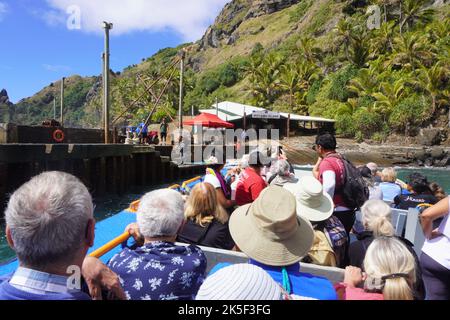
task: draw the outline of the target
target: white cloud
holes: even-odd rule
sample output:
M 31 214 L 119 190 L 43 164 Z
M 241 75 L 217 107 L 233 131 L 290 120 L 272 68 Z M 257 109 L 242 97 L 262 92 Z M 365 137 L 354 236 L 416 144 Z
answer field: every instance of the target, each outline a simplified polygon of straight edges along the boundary
M 0 20 L 1 22 L 8 12 L 8 7 L 6 3 L 2 2 L 0 2 Z
M 71 68 L 69 66 L 59 65 L 44 64 L 42 65 L 47 71 L 54 72 L 67 72 L 71 71 Z
M 46 0 L 52 11 L 57 11 L 60 16 L 66 17 L 66 20 L 70 17 L 66 12 L 68 8 L 74 5 L 80 7 L 81 21 L 81 30 L 85 32 L 103 33 L 101 25 L 103 21 L 113 22 L 114 26 L 111 35 L 116 35 L 128 33 L 135 31 L 149 31 L 156 32 L 169 29 L 173 30 L 179 33 L 185 41 L 192 41 L 200 39 L 208 26 L 218 14 L 223 6 L 231 0 L 94 0 Z M 48 16 L 48 23 L 56 21 L 54 12 Z

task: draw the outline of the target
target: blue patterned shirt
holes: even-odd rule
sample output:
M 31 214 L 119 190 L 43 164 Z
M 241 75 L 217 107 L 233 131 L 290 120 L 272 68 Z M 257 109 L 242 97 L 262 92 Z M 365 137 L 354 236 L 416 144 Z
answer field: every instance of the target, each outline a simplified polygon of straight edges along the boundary
M 107 265 L 120 277 L 119 279 L 129 300 L 193 300 L 204 280 L 207 262 L 204 254 L 199 247 L 193 245 L 187 246 L 179 246 L 169 242 L 152 242 L 145 245 L 134 250 L 126 248 L 120 253 L 115 255 Z

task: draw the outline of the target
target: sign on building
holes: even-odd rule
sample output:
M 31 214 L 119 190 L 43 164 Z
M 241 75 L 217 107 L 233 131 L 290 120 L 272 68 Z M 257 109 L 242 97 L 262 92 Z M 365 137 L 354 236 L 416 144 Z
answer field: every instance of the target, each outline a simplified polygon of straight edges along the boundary
M 252 114 L 252 118 L 257 119 L 280 119 L 280 115 L 279 113 L 266 110 L 264 111 L 254 111 Z

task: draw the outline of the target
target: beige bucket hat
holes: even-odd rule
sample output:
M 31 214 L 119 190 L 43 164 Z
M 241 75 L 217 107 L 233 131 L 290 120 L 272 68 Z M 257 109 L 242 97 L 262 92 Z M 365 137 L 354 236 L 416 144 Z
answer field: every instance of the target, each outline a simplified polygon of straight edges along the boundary
M 270 186 L 262 191 L 258 198 L 253 203 L 241 207 L 235 210 L 231 216 L 229 223 L 230 231 L 232 237 L 238 247 L 253 260 L 271 266 L 286 266 L 294 264 L 300 261 L 309 251 L 313 243 L 314 237 L 314 232 L 311 223 L 306 219 L 296 214 L 296 203 L 295 199 L 291 193 L 279 186 Z
M 324 221 L 330 218 L 334 210 L 334 204 L 329 194 L 323 192 L 323 188 L 321 183 L 313 177 L 306 176 L 301 178 L 298 183 L 288 183 L 284 185 L 284 188 L 290 191 L 295 197 L 297 201 L 297 214 L 307 219 L 312 222 L 317 222 Z

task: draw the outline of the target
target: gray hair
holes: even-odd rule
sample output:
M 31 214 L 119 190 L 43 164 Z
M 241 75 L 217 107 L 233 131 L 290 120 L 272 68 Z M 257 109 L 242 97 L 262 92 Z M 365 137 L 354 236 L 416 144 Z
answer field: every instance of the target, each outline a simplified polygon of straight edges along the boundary
M 284 177 L 285 176 L 289 176 L 290 174 L 290 167 L 289 162 L 283 159 L 280 159 L 273 164 L 271 169 L 271 173 L 280 176 Z
M 146 194 L 141 200 L 137 212 L 137 221 L 140 233 L 147 238 L 163 237 L 176 235 L 184 220 L 184 201 L 180 193 L 170 189 L 161 189 Z
M 247 168 L 249 165 L 249 160 L 250 156 L 247 154 L 245 154 L 240 161 L 240 167 L 243 169 Z
M 69 174 L 61 172 L 45 172 L 33 178 L 14 192 L 9 201 L 5 214 L 6 223 L 10 229 L 15 251 L 20 262 L 27 266 L 34 267 L 40 267 L 55 263 L 70 261 L 81 247 L 86 234 L 88 220 L 93 219 L 93 205 L 90 193 L 79 179 Z

